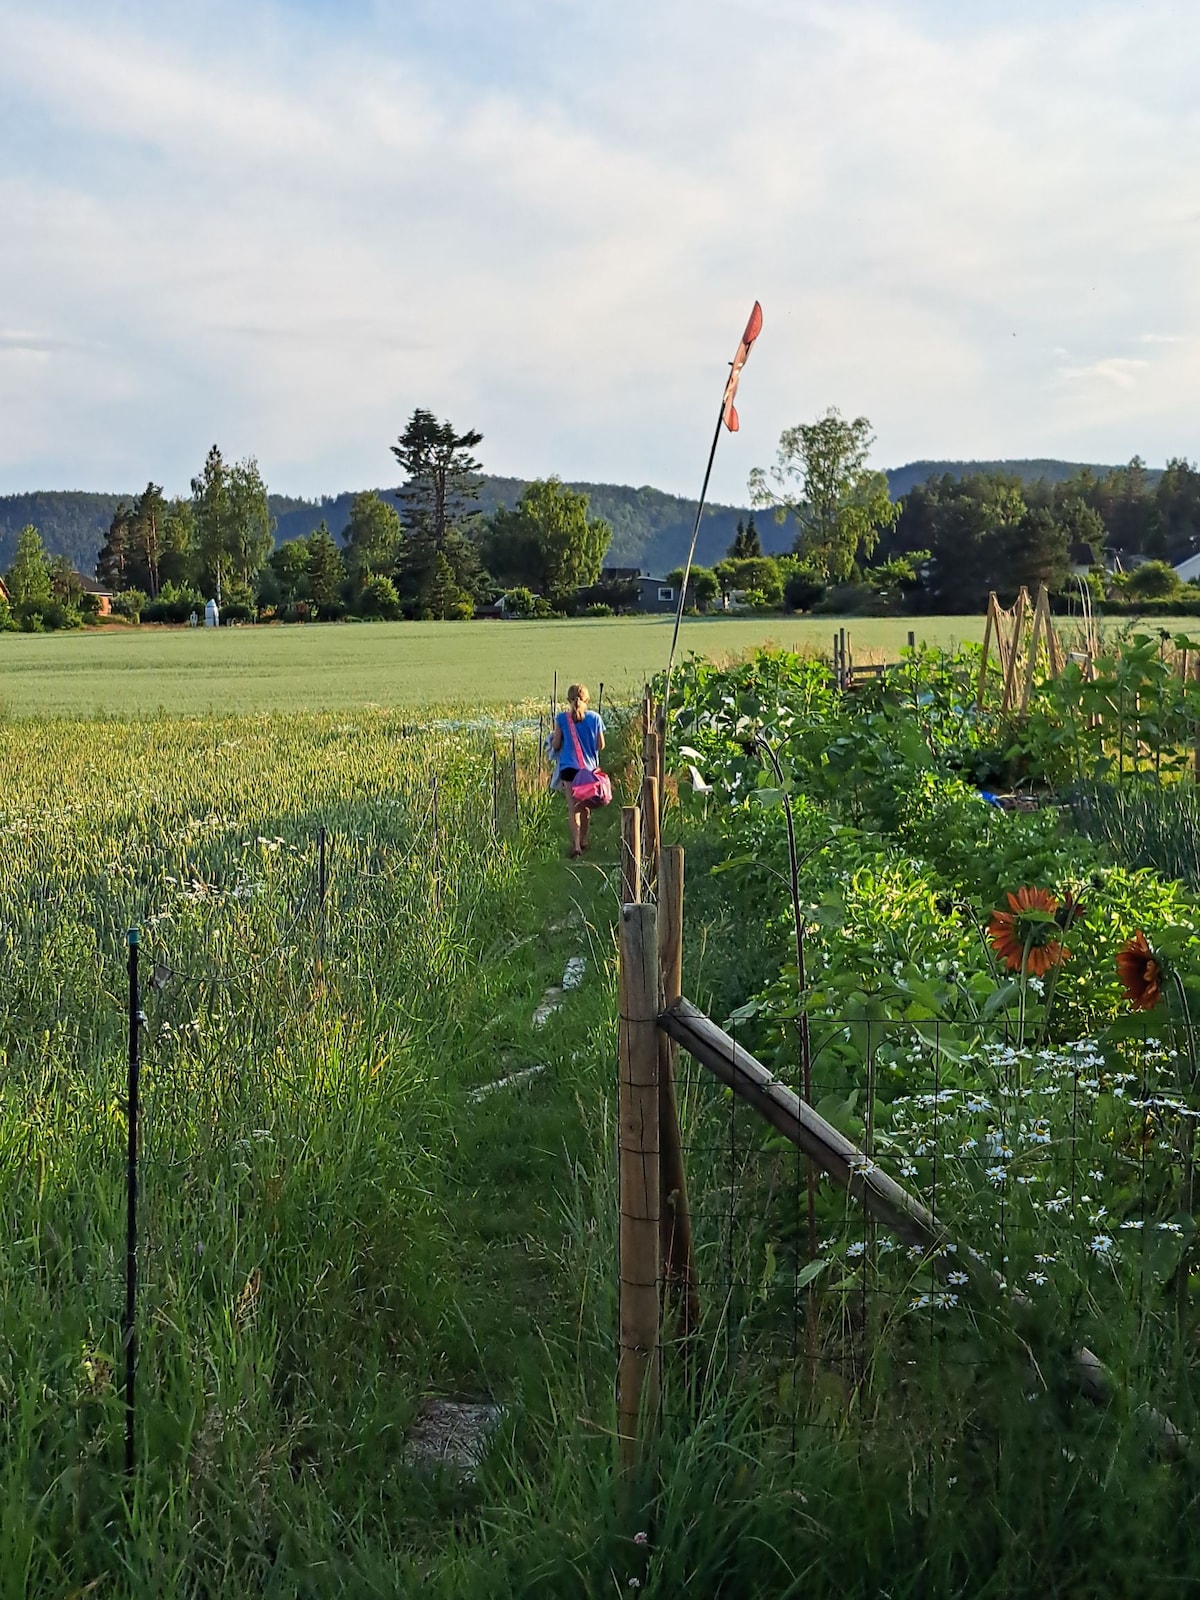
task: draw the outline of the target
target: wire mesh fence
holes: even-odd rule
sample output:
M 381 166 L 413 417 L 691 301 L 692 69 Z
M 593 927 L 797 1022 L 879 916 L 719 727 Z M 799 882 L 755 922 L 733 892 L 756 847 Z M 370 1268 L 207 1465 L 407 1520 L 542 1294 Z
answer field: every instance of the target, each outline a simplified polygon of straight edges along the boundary
M 935 1218 L 941 1245 L 933 1250 L 901 1241 L 684 1050 L 678 1055 L 677 1089 L 703 1317 L 702 1342 L 708 1371 L 764 1401 L 768 1418 L 793 1444 L 803 1428 L 870 1424 L 929 1429 L 931 1408 L 963 1421 L 962 1393 L 995 1389 L 1003 1404 L 1051 1410 L 1074 1351 L 1098 1354 L 1128 1405 L 1150 1404 L 1188 1432 L 1195 1421 L 1195 1318 L 1191 1305 L 1196 1104 L 1188 1062 L 1149 1026 L 1128 1030 L 1119 1042 L 1082 1039 L 1064 1045 L 1020 1044 L 1010 1023 L 948 1024 L 863 1017 L 812 1020 L 811 1099 L 818 1113 L 855 1143 L 863 1169 L 886 1173 Z M 785 1035 L 773 1071 L 800 1093 L 799 1051 Z M 665 1411 L 687 1409 L 693 1399 L 671 1376 L 669 1315 Z

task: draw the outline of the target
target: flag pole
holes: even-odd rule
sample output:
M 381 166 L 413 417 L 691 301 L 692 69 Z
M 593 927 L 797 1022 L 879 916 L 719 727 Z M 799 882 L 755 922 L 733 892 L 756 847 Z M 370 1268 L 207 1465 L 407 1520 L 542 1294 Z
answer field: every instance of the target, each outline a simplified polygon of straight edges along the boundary
M 725 387 L 707 462 L 677 605 L 660 718 L 660 775 L 663 770 L 668 726 L 672 677 L 688 584 L 716 451 L 723 425 L 735 432 L 738 428 L 738 419 L 734 403 L 741 371 L 762 328 L 761 306 L 756 300 L 734 358 L 730 365 L 730 374 Z M 660 818 L 665 795 L 665 785 L 660 778 L 659 791 Z
M 668 664 L 663 703 L 664 736 L 669 704 L 673 668 L 686 597 L 687 588 L 712 469 L 724 419 L 725 405 L 724 399 L 719 412 L 705 471 L 694 523 L 677 606 Z

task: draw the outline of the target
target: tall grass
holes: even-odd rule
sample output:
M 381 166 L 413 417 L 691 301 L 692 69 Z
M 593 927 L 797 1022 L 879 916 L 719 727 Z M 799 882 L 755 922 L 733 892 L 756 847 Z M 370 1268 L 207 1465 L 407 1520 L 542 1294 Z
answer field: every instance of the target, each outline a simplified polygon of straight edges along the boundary
M 1153 868 L 1164 876 L 1186 882 L 1193 890 L 1200 890 L 1200 790 L 1185 780 L 1166 785 L 1151 783 L 1093 784 L 1076 790 L 1071 797 L 1072 817 L 1076 827 L 1088 836 L 1104 843 L 1117 859 L 1132 867 Z

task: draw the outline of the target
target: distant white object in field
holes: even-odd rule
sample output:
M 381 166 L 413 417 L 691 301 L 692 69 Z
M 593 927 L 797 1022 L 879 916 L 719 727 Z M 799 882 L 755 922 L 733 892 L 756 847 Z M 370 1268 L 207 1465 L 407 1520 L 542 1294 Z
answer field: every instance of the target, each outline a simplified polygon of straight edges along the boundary
M 204 624 L 206 628 L 210 627 L 214 628 L 219 626 L 219 610 L 216 600 L 211 598 L 206 602 L 205 609 L 205 620 Z
M 198 625 L 198 617 L 194 609 L 189 616 L 189 626 L 195 629 Z

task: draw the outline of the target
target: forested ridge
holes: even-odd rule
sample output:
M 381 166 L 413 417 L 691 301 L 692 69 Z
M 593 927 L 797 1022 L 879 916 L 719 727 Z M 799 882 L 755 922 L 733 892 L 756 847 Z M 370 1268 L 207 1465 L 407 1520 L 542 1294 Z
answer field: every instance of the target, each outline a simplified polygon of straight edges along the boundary
M 695 513 L 694 500 L 652 488 L 578 482 L 568 485 L 587 494 L 592 513 L 610 522 L 614 534 L 605 562 L 615 566 L 636 566 L 662 573 L 683 561 Z M 80 572 L 91 576 L 117 506 L 132 503 L 137 492 L 109 493 L 72 490 L 47 490 L 0 496 L 0 570 L 12 562 L 20 529 L 30 523 L 38 529 L 49 552 L 66 556 Z M 1006 462 L 917 461 L 887 472 L 892 498 L 899 498 L 918 483 L 947 474 L 957 478 L 1001 472 L 1031 483 L 1041 479 L 1053 484 L 1079 472 L 1079 465 L 1055 460 L 1022 460 Z M 309 535 L 323 522 L 339 538 L 348 523 L 354 491 L 313 499 L 275 494 L 268 497 L 278 543 Z M 747 508 L 715 504 L 707 507 L 698 539 L 697 560 L 709 566 L 721 558 L 733 540 L 737 523 L 749 515 Z M 483 474 L 478 505 L 485 515 L 516 504 L 528 480 Z M 760 516 L 759 528 L 765 552 L 773 553 L 791 549 L 795 530 Z M 397 494 L 394 488 L 374 491 L 390 501 Z M 1148 470 L 1147 478 L 1152 485 L 1159 474 Z M 1097 466 L 1090 469 L 1099 474 L 1109 469 Z

